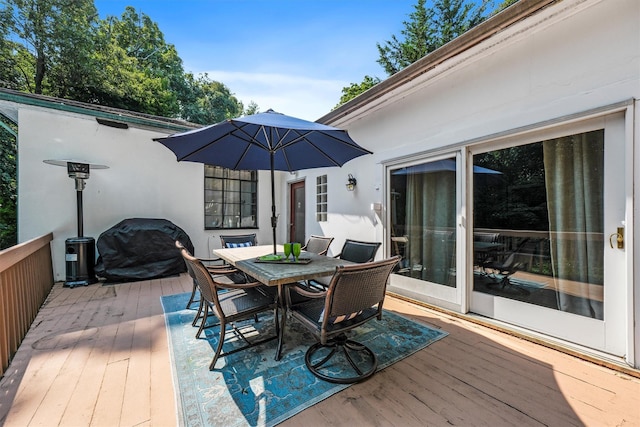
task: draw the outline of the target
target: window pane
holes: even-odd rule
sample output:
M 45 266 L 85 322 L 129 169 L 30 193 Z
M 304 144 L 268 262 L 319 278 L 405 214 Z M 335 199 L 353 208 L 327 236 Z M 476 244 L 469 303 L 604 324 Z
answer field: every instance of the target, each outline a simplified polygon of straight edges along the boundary
M 598 130 L 494 151 L 474 156 L 474 168 L 481 167 L 501 173 L 474 173 L 474 290 L 602 320 L 603 316 L 604 213 L 603 200 L 604 176 L 604 130 Z
M 228 180 L 225 180 L 225 186 L 224 184 L 225 191 L 232 192 L 236 192 L 240 191 L 240 181 L 230 179 L 226 179 Z
M 218 190 L 222 191 L 222 183 L 223 181 L 219 179 L 210 178 L 206 178 L 205 181 L 205 189 Z
M 429 282 L 452 287 L 456 286 L 455 274 L 456 262 L 455 254 L 456 182 L 456 162 L 454 158 L 395 169 L 391 171 L 391 247 L 392 255 L 402 255 L 402 264 L 398 273 Z
M 323 221 L 327 221 L 327 183 L 327 175 L 323 175 L 316 178 L 316 220 L 319 222 Z
M 257 227 L 257 171 L 235 171 L 222 168 L 217 166 L 205 165 L 205 229 L 220 228 L 239 228 L 248 227 L 253 228 Z

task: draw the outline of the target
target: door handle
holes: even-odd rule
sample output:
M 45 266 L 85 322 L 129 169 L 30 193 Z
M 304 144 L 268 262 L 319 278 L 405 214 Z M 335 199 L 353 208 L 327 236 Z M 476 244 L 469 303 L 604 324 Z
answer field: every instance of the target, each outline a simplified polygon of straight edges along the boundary
M 614 244 L 612 240 L 612 239 L 615 235 L 616 239 L 616 244 L 618 249 L 624 249 L 624 227 L 617 227 L 617 232 L 610 235 L 609 237 L 609 241 L 611 248 L 614 248 Z

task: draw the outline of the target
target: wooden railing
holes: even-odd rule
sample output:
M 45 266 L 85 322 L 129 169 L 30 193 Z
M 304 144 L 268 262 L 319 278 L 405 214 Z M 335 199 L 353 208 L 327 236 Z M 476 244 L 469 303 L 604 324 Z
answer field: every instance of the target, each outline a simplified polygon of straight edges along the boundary
M 54 282 L 53 277 L 50 243 L 54 236 L 50 233 L 46 235 L 0 251 L 0 376 L 4 374 L 11 360 L 28 331 L 42 304 L 51 290 Z

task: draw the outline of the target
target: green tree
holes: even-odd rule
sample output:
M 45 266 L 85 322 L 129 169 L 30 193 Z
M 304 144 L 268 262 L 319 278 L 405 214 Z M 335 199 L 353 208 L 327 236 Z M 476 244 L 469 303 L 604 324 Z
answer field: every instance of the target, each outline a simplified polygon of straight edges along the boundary
M 349 86 L 342 88 L 342 95 L 338 104 L 334 109 L 354 98 L 360 94 L 371 88 L 380 82 L 380 78 L 366 75 L 361 83 L 353 83 Z
M 377 45 L 380 57 L 377 62 L 381 65 L 389 76 L 394 74 L 431 52 L 444 45 L 483 21 L 487 5 L 487 0 L 478 5 L 468 0 L 435 0 L 431 9 L 425 6 L 426 0 L 418 0 L 413 12 L 409 15 L 409 20 L 403 22 L 404 28 L 401 32 L 402 39 L 392 35 L 391 40 Z
M 185 75 L 189 90 L 185 92 L 186 96 L 182 101 L 182 106 L 181 117 L 186 120 L 196 123 L 209 125 L 220 122 L 226 119 L 237 117 L 243 113 L 243 105 L 230 91 L 228 87 L 221 83 L 216 81 L 210 80 L 206 73 L 196 78 L 191 74 Z
M 243 115 L 251 115 L 255 114 L 259 112 L 259 108 L 258 104 L 253 101 L 250 101 L 248 105 L 243 112 Z
M 0 250 L 17 244 L 17 185 L 16 162 L 17 147 L 16 142 L 17 128 L 14 123 L 0 114 Z
M 0 85 L 27 92 L 47 95 L 162 116 L 189 120 L 210 124 L 212 120 L 242 114 L 243 106 L 224 84 L 210 80 L 206 75 L 196 78 L 186 71 L 174 45 L 166 42 L 160 28 L 147 15 L 138 13 L 133 7 L 128 6 L 119 18 L 110 16 L 100 21 L 93 0 L 0 0 Z
M 13 65 L 19 68 L 21 89 L 38 94 L 45 94 L 57 96 L 64 95 L 65 88 L 73 84 L 72 77 L 80 78 L 84 75 L 81 68 L 86 62 L 86 56 L 91 47 L 90 40 L 87 36 L 98 15 L 92 0 L 2 0 L 0 18 L 3 22 L 0 26 L 5 28 L 4 40 L 6 44 L 10 34 L 12 41 L 10 54 L 14 61 Z M 47 77 L 63 73 L 69 78 L 65 80 L 58 78 L 57 84 L 51 84 Z M 58 70 L 65 67 L 67 72 Z M 62 80 L 65 86 L 59 86 Z M 72 76 L 71 71 L 77 76 Z
M 382 44 L 378 43 L 376 44 L 379 54 L 378 62 L 389 76 L 394 74 L 419 59 L 427 53 L 436 49 L 435 39 L 435 29 L 430 24 L 434 20 L 435 12 L 433 9 L 427 9 L 425 5 L 426 0 L 418 0 L 413 12 L 409 16 L 409 21 L 403 21 L 404 29 L 400 31 L 402 36 L 400 39 L 395 35 L 391 35 L 391 40 L 387 41 Z
M 494 15 L 500 12 L 510 6 L 518 2 L 520 0 L 504 0 L 503 2 L 499 4 L 497 8 L 492 12 L 492 15 Z
M 435 0 L 431 8 L 426 8 L 426 0 L 418 0 L 408 20 L 403 22 L 404 27 L 401 31 L 401 36 L 392 35 L 391 39 L 381 44 L 376 44 L 379 54 L 378 62 L 389 76 L 394 74 L 467 31 L 484 20 L 488 0 L 484 0 L 478 5 L 473 0 Z M 365 76 L 363 82 L 343 88 L 339 106 L 356 97 L 371 87 L 371 77 Z M 381 79 L 374 78 L 376 85 Z
M 181 60 L 174 45 L 166 43 L 163 35 L 157 25 L 146 14 L 138 14 L 133 7 L 128 6 L 120 19 L 111 16 L 99 22 L 93 36 L 95 48 L 90 63 L 94 64 L 90 76 L 91 81 L 86 94 L 74 98 L 81 101 L 168 117 L 178 117 L 180 110 L 179 99 L 187 89 Z

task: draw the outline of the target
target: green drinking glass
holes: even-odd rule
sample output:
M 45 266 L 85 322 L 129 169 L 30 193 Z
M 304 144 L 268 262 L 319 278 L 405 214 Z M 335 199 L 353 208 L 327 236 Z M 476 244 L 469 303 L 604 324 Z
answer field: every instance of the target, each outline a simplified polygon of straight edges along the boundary
M 288 260 L 292 250 L 292 244 L 290 243 L 284 243 L 284 250 L 285 260 Z
M 300 255 L 301 251 L 301 244 L 299 243 L 293 243 L 292 246 L 292 253 L 294 256 L 294 260 L 297 261 Z

